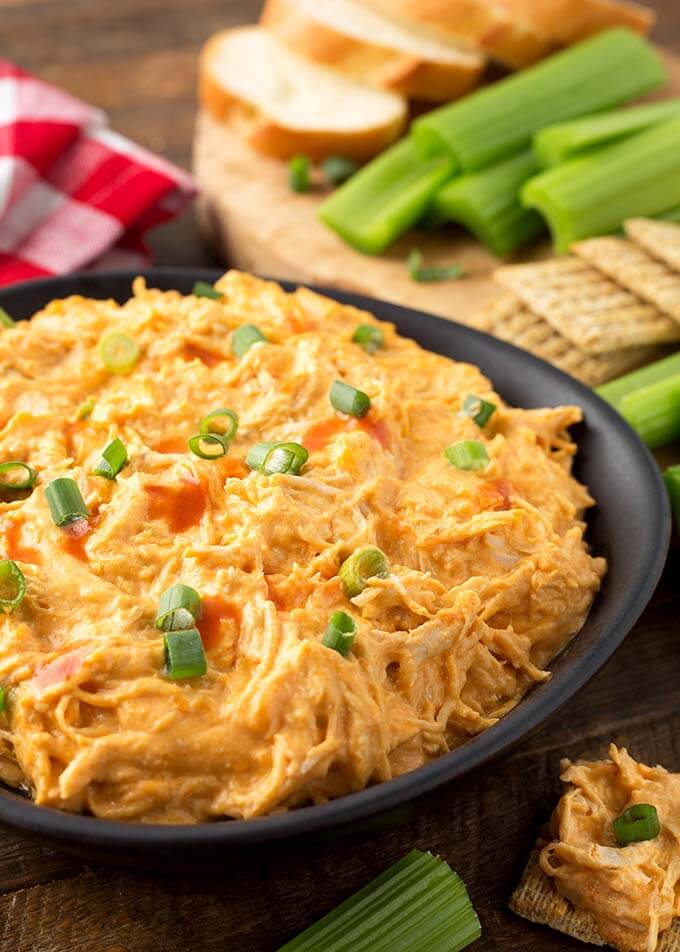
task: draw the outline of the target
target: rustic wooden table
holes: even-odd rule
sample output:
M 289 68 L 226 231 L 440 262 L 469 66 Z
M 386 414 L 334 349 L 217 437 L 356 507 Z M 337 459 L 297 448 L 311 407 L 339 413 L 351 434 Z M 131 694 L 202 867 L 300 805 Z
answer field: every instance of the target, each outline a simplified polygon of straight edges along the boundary
M 676 708 L 680 681 L 677 581 L 680 574 L 680 550 L 675 549 L 658 592 L 639 624 L 609 664 L 567 708 L 504 762 L 443 791 L 421 816 L 400 828 L 360 841 L 304 853 L 284 853 L 247 862 L 225 860 L 224 874 L 194 872 L 172 877 L 91 866 L 0 832 L 0 951 L 7 952 L 270 952 L 413 847 L 429 848 L 445 856 L 467 881 L 484 927 L 477 951 L 567 952 L 584 946 L 518 920 L 507 909 L 507 900 L 539 828 L 548 815 L 558 793 L 558 767 L 561 756 L 601 755 L 613 739 L 648 761 L 680 769 L 680 714 Z M 258 0 L 115 0 L 0 0 L 0 53 L 109 111 L 115 129 L 188 167 L 195 102 L 195 55 L 202 41 L 215 29 L 256 18 Z M 199 239 L 190 214 L 157 234 L 152 241 L 157 263 L 210 264 L 213 260 Z M 656 0 L 660 22 L 654 34 L 659 41 L 680 51 L 680 5 L 677 0 Z

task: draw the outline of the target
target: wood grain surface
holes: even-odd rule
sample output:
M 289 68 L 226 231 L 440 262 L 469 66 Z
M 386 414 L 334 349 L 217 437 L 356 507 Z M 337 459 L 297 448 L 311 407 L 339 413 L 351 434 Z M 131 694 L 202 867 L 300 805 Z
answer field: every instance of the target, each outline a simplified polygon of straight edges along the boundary
M 448 859 L 468 883 L 483 924 L 483 937 L 473 948 L 482 952 L 567 952 L 584 946 L 517 919 L 507 909 L 507 900 L 538 830 L 558 796 L 558 767 L 561 756 L 600 756 L 611 740 L 627 745 L 639 757 L 680 770 L 678 585 L 680 550 L 675 547 L 659 590 L 637 627 L 604 670 L 563 711 L 504 762 L 442 790 L 415 820 L 367 840 L 248 861 L 226 859 L 220 875 L 194 870 L 184 877 L 144 874 L 104 867 L 84 867 L 81 862 L 0 832 L 0 952 L 271 952 L 413 847 L 433 849 Z M 0 53 L 109 111 L 114 128 L 188 167 L 195 107 L 195 56 L 203 40 L 215 29 L 256 18 L 260 4 L 251 0 L 115 0 L 0 0 Z M 211 254 L 200 243 L 191 215 L 159 231 L 152 241 L 158 263 L 211 264 Z M 657 0 L 657 40 L 680 53 L 680 5 L 677 0 Z

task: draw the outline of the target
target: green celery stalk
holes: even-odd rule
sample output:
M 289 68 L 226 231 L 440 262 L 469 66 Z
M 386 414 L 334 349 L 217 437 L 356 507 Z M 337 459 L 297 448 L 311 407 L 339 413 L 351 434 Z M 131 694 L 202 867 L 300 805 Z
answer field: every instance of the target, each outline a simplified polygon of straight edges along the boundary
M 680 465 L 674 465 L 668 467 L 663 474 L 669 497 L 674 518 L 676 529 L 680 532 Z
M 620 410 L 622 415 L 636 431 L 649 448 L 653 449 L 671 442 L 680 437 L 680 373 L 629 393 L 621 399 Z
M 411 139 L 407 138 L 388 149 L 357 173 L 326 200 L 319 209 L 320 219 L 354 248 L 368 254 L 379 254 L 422 217 L 433 195 L 442 184 L 453 176 L 456 170 L 456 162 L 450 156 L 438 156 L 424 160 L 419 156 Z
M 653 217 L 666 221 L 680 223 L 680 206 L 676 206 L 676 207 L 669 209 L 654 216 Z
M 668 121 L 588 156 L 576 159 L 541 173 L 527 182 L 521 192 L 522 203 L 538 210 L 549 223 L 557 253 L 566 253 L 572 243 L 578 240 L 615 231 L 630 217 L 655 215 L 680 204 L 680 117 Z
M 676 375 L 680 374 L 680 351 L 669 356 L 603 384 L 594 389 L 597 394 L 612 405 L 615 409 L 619 409 L 622 399 L 628 394 Z
M 536 132 L 533 139 L 533 148 L 540 167 L 545 169 L 553 167 L 578 156 L 612 144 L 667 120 L 680 116 L 680 97 L 607 112 L 544 127 Z
M 459 952 L 480 937 L 481 929 L 464 884 L 445 862 L 431 854 L 414 850 L 303 933 L 280 948 L 279 952 L 395 952 Z
M 532 150 L 528 149 L 506 160 L 480 171 L 454 178 L 435 195 L 428 216 L 430 223 L 456 222 L 464 226 L 496 255 L 502 257 L 536 237 L 546 229 L 542 219 L 535 211 L 523 207 L 519 198 L 520 186 L 537 171 L 538 166 Z
M 422 155 L 450 152 L 464 172 L 477 170 L 530 146 L 533 133 L 546 125 L 611 108 L 661 86 L 667 78 L 660 57 L 652 45 L 634 32 L 623 28 L 616 28 L 601 33 L 550 57 L 540 63 L 477 91 L 453 103 L 434 110 L 413 122 L 413 133 Z

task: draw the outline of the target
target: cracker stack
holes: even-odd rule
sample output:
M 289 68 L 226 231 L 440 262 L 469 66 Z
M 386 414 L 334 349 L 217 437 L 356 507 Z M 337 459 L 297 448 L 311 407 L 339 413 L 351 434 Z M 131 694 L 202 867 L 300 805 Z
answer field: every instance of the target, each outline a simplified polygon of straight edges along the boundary
M 632 219 L 625 223 L 626 238 L 602 237 L 579 242 L 572 246 L 571 256 L 534 263 L 502 267 L 494 273 L 495 280 L 510 293 L 492 303 L 474 321 L 475 326 L 533 352 L 586 383 L 595 386 L 660 356 L 660 347 L 680 343 L 680 225 L 645 219 Z

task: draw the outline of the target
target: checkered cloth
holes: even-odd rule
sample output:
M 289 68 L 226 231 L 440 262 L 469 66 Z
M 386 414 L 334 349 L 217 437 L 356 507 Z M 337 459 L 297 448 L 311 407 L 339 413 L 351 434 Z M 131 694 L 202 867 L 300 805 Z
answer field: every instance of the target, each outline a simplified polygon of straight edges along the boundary
M 65 273 L 84 268 L 138 267 L 149 261 L 143 237 L 148 229 L 178 214 L 195 194 L 194 182 L 186 173 L 108 129 L 105 114 L 26 73 L 0 57 L 0 285 L 30 278 Z

